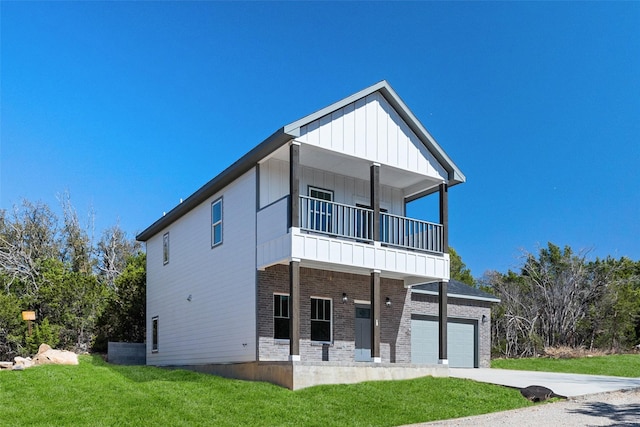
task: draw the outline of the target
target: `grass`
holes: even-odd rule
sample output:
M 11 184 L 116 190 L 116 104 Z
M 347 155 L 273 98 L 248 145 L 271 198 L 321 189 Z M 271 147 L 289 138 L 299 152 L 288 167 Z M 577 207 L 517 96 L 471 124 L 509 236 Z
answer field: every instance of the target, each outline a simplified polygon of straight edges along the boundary
M 0 402 L 3 402 L 0 420 L 1 426 L 62 426 L 67 425 L 114 426 L 141 425 L 292 426 L 334 425 L 339 426 L 392 426 L 474 415 L 517 408 L 531 405 L 517 390 L 460 379 L 427 377 L 413 380 L 372 382 L 349 385 L 318 386 L 297 391 L 291 391 L 270 384 L 233 380 L 182 370 L 171 370 L 142 366 L 119 366 L 107 364 L 98 356 L 81 356 L 79 366 L 44 365 L 21 371 L 0 372 Z
M 634 354 L 623 354 L 619 355 L 612 355 L 588 357 L 559 359 L 549 358 L 502 359 L 494 359 L 490 365 L 494 368 L 537 371 L 556 372 L 599 375 L 604 375 L 635 378 L 640 376 L 640 355 Z

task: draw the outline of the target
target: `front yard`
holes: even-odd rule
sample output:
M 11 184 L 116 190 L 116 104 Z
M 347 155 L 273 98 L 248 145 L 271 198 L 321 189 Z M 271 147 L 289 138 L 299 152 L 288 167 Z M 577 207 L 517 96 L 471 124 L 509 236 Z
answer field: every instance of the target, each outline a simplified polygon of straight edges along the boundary
M 144 425 L 291 426 L 333 425 L 338 426 L 392 426 L 474 415 L 517 408 L 531 405 L 517 390 L 460 379 L 428 377 L 414 380 L 373 382 L 350 385 L 319 386 L 293 392 L 270 384 L 232 380 L 181 370 L 169 370 L 151 367 L 129 367 L 106 364 L 99 356 L 81 356 L 79 366 L 41 366 L 21 371 L 0 372 L 0 400 L 2 404 L 0 424 L 4 426 L 75 426 L 79 425 L 106 426 Z

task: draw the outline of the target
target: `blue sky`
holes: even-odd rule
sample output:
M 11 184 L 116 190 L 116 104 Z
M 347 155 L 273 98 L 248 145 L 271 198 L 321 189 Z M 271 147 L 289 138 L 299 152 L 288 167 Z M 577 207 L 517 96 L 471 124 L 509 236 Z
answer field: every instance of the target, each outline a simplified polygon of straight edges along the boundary
M 549 241 L 578 250 L 590 250 L 589 257 L 640 257 L 640 2 L 415 2 L 283 3 L 175 2 L 5 2 L 0 2 L 1 69 L 0 208 L 9 209 L 23 198 L 57 207 L 56 195 L 67 190 L 82 219 L 93 208 L 98 232 L 118 222 L 130 236 L 137 234 L 280 127 L 385 78 L 465 174 L 468 182 L 450 189 L 450 241 L 477 278 L 487 270 L 505 271 L 520 265 L 522 250 L 535 251 Z

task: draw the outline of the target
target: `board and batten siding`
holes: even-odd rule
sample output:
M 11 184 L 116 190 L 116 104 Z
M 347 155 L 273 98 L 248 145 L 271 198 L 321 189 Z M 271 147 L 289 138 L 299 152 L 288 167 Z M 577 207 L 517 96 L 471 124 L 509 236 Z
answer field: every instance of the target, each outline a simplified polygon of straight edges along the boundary
M 295 139 L 302 143 L 306 143 L 337 152 L 402 169 L 443 180 L 447 180 L 447 173 L 410 128 L 378 91 L 359 100 L 302 127 L 300 137 Z
M 334 202 L 354 206 L 358 204 L 368 204 L 370 197 L 370 185 L 369 181 L 337 174 L 330 172 L 304 166 L 300 166 L 300 195 L 308 195 L 309 186 L 334 191 Z M 272 157 L 260 165 L 260 205 L 262 209 L 289 194 L 289 163 Z M 382 208 L 387 210 L 392 214 L 404 216 L 404 200 L 402 190 L 382 185 L 380 195 Z
M 256 269 L 255 260 L 256 220 L 255 215 L 256 181 L 254 168 L 147 241 L 147 363 L 151 365 L 184 365 L 252 361 L 256 360 Z M 223 243 L 215 248 L 211 248 L 211 203 L 223 196 Z M 158 317 L 158 352 L 152 352 L 152 318 Z M 169 264 L 163 265 L 163 235 L 169 231 Z

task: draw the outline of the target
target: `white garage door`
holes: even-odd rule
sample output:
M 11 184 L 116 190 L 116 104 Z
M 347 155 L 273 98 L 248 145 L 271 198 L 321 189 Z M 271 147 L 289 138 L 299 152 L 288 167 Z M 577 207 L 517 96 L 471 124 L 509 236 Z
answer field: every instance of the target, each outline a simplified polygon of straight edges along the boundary
M 476 332 L 477 322 L 459 319 L 449 319 L 447 327 L 447 338 L 449 367 L 468 367 L 472 368 L 477 366 L 477 345 Z M 424 316 L 412 316 L 411 325 L 411 357 L 412 363 L 423 364 L 438 364 L 438 323 L 437 318 Z

